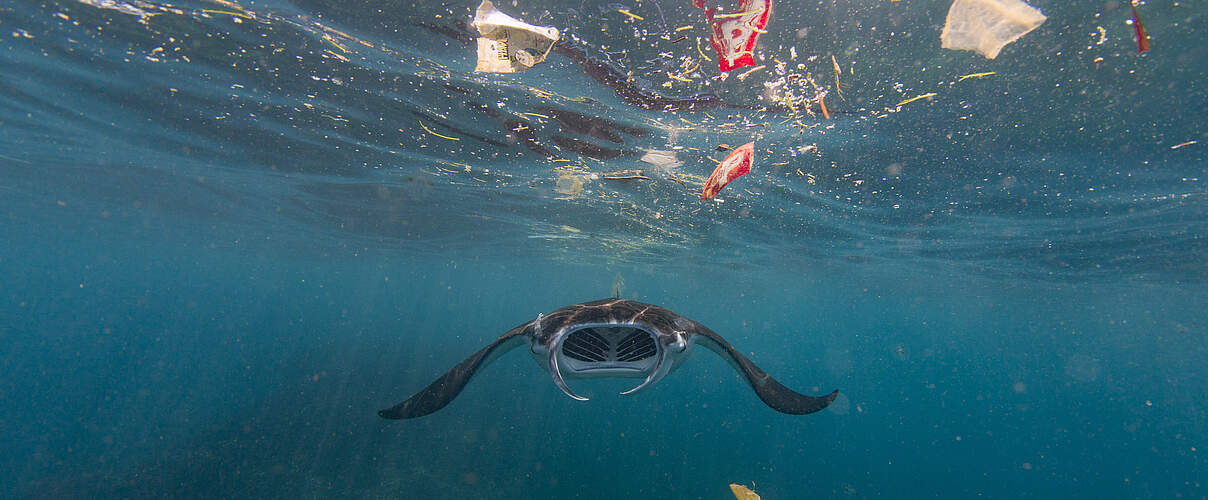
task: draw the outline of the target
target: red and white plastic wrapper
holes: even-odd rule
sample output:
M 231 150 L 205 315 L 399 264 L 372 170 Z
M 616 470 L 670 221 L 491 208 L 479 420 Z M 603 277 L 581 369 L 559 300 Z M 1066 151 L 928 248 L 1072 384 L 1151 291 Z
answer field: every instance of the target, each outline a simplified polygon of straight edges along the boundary
M 478 8 L 472 24 L 480 33 L 477 48 L 478 59 L 475 71 L 482 72 L 513 73 L 526 70 L 545 60 L 554 45 L 560 38 L 560 32 L 556 28 L 531 25 L 514 18 L 496 9 L 490 0 L 484 0 Z
M 754 142 L 750 142 L 733 150 L 724 160 L 720 162 L 704 185 L 701 196 L 701 201 L 712 199 L 722 188 L 735 179 L 749 173 L 753 162 Z
M 753 53 L 759 34 L 764 33 L 770 17 L 772 6 L 772 0 L 740 0 L 738 11 L 728 14 L 721 14 L 723 20 L 714 22 L 716 8 L 705 8 L 705 0 L 694 0 L 694 6 L 705 9 L 707 18 L 712 25 L 711 42 L 718 54 L 719 71 L 727 72 L 737 68 L 754 65 Z

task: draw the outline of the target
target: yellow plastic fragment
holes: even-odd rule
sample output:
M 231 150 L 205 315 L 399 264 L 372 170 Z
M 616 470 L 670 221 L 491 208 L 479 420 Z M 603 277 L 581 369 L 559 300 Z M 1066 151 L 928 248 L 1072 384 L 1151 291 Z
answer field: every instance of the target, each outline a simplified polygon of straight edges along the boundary
M 980 78 L 996 74 L 996 72 L 983 72 L 981 73 L 977 73 L 965 75 L 958 77 L 958 82 L 971 78 Z
M 737 500 L 760 500 L 760 496 L 750 489 L 743 485 L 735 484 L 729 484 L 730 488 L 732 492 Z
M 684 25 L 686 26 L 681 26 L 675 29 L 676 33 L 677 32 L 688 30 L 693 28 L 693 25 Z
M 921 95 L 902 101 L 895 106 L 899 107 L 912 102 L 922 99 L 932 97 L 938 95 L 934 92 Z
M 229 15 L 239 17 L 245 19 L 252 20 L 256 19 L 254 17 L 247 14 L 232 11 L 209 9 L 202 9 L 201 12 L 209 14 L 218 14 Z
M 542 114 L 528 112 L 524 112 L 523 115 L 537 117 L 546 119 L 550 119 L 550 117 Z
M 337 29 L 324 26 L 323 29 L 329 32 L 334 33 L 342 37 L 352 39 L 354 37 L 347 33 Z
M 1175 150 L 1184 147 L 1196 144 L 1199 142 L 1195 140 L 1189 140 L 1191 141 L 1186 141 L 1179 144 L 1174 145 L 1170 147 L 1171 150 Z
M 758 14 L 762 12 L 762 10 L 751 10 L 747 11 L 725 14 L 719 14 L 714 16 L 714 19 L 726 19 L 740 17 L 752 14 Z
M 419 119 L 419 123 L 424 130 L 430 134 L 435 136 L 449 140 L 456 141 L 460 141 L 460 138 L 452 137 L 440 134 L 435 132 L 430 129 Z
M 628 11 L 624 9 L 619 9 L 616 11 L 627 16 L 634 20 L 643 21 L 644 19 L 643 17 L 639 16 Z
M 676 75 L 670 72 L 667 72 L 667 75 L 672 79 L 684 82 L 691 82 L 692 80 Z
M 328 36 L 324 36 L 323 39 L 327 41 L 345 53 L 350 52 L 346 48 L 337 43 L 335 40 Z
M 738 75 L 738 79 L 741 81 L 746 79 L 744 78 L 751 74 L 762 69 L 766 68 L 766 65 L 760 65 L 746 71 L 743 73 Z
M 834 70 L 834 76 L 836 85 L 835 89 L 837 94 L 839 95 L 841 99 L 846 100 L 842 93 L 843 84 L 840 82 L 839 77 L 841 74 L 841 68 L 838 64 L 836 59 L 832 53 L 831 57 Z
M 701 39 L 698 37 L 696 40 L 696 47 L 699 53 L 703 59 L 708 61 L 712 61 L 712 59 L 707 56 L 703 51 L 701 48 Z
M 325 49 L 323 53 L 328 54 L 337 59 L 343 62 L 350 62 L 349 58 L 343 55 L 328 49 Z
M 557 94 L 540 88 L 529 86 L 529 90 L 536 94 L 539 97 L 543 98 L 547 98 L 555 96 L 560 96 Z
M 600 178 L 607 180 L 652 180 L 651 178 L 645 175 L 643 170 L 637 169 L 627 169 L 613 172 L 605 173 Z

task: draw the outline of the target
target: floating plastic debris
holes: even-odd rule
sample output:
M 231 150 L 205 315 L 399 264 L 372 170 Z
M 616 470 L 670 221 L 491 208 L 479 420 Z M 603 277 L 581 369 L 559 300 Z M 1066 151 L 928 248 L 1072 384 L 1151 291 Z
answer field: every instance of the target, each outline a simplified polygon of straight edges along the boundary
M 488 0 L 484 0 L 477 10 L 472 26 L 476 28 L 480 34 L 477 44 L 478 61 L 474 71 L 508 73 L 526 70 L 544 61 L 560 36 L 559 30 L 552 27 L 544 27 L 527 24 L 500 11 Z
M 135 16 L 142 18 L 150 17 L 151 13 L 132 4 L 127 2 L 115 0 L 78 0 L 82 3 L 102 9 L 106 9 L 115 10 L 124 14 Z
M 730 488 L 732 492 L 737 500 L 760 500 L 760 496 L 750 489 L 743 485 L 737 484 L 729 484 Z
M 1144 53 L 1150 49 L 1149 38 L 1145 29 L 1140 19 L 1139 19 L 1136 7 L 1136 0 L 1130 0 L 1130 5 L 1132 17 L 1131 21 L 1134 28 L 1136 38 L 1138 46 L 1138 53 Z
M 963 75 L 959 76 L 957 82 L 960 82 L 972 78 L 981 78 L 997 74 L 994 72 L 981 72 L 979 73 L 975 73 Z
M 1046 18 L 1041 12 L 1020 0 L 955 0 L 949 10 L 941 36 L 942 47 L 946 49 L 974 51 L 993 60 L 1004 46 L 1018 39 L 1044 22 Z
M 600 175 L 600 179 L 607 180 L 653 180 L 648 175 L 647 177 L 642 169 L 625 169 L 622 170 L 604 173 Z
M 577 195 L 583 191 L 585 176 L 567 172 L 559 172 L 555 184 L 555 190 L 558 194 L 570 196 Z
M 735 179 L 749 173 L 753 162 L 753 148 L 754 142 L 750 142 L 733 150 L 715 169 L 705 184 L 702 191 L 701 200 L 712 199 L 722 188 Z
M 660 170 L 666 172 L 670 172 L 684 163 L 677 159 L 676 151 L 668 150 L 646 149 L 644 155 L 638 160 L 653 165 Z
M 711 42 L 718 54 L 719 71 L 727 72 L 737 68 L 754 65 L 753 51 L 759 35 L 765 33 L 772 7 L 772 0 L 740 0 L 739 11 L 733 13 L 715 14 L 716 9 L 712 8 L 705 9 L 705 0 L 694 0 L 694 5 L 706 10 L 706 17 L 712 25 Z

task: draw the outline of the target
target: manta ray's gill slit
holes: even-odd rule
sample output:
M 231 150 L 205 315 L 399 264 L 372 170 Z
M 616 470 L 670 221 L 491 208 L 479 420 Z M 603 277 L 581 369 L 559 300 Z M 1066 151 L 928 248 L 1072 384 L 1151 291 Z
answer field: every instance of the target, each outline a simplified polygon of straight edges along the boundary
M 591 362 L 604 360 L 604 356 L 598 353 L 578 349 L 575 345 L 564 345 L 563 350 L 564 354 L 573 359 Z
M 609 348 L 609 344 L 602 332 L 594 328 L 590 328 L 585 331 L 589 334 L 582 339 L 588 342 L 595 347 L 601 352 L 606 352 Z
M 582 343 L 568 342 L 563 345 L 563 351 L 572 358 L 584 360 L 603 359 L 605 356 L 605 351 L 596 350 L 589 345 Z
M 637 329 L 625 329 L 620 331 L 625 336 L 617 344 L 617 348 L 618 352 L 624 351 L 641 342 L 642 338 L 648 338 L 649 336 L 645 331 Z
M 641 330 L 635 330 L 619 343 L 617 350 L 617 359 L 620 361 L 638 361 L 655 355 L 657 349 L 653 339 L 649 334 Z
M 582 329 L 570 333 L 564 342 L 562 348 L 563 353 L 569 357 L 582 361 L 593 362 L 604 361 L 607 357 L 609 343 L 597 332 L 593 329 Z

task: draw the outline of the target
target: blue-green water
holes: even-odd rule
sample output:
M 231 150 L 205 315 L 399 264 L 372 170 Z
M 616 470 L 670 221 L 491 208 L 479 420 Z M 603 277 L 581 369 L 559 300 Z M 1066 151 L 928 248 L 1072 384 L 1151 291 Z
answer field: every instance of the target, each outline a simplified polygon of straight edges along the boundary
M 1208 475 L 1208 319 L 1205 131 L 1208 9 L 1196 2 L 1149 1 L 1139 7 L 1154 48 L 1138 56 L 1126 4 L 1032 1 L 1049 19 L 991 60 L 938 47 L 948 2 L 779 2 L 757 54 L 765 69 L 716 81 L 716 61 L 699 61 L 696 39 L 708 50 L 703 14 L 688 3 L 573 1 L 499 5 L 518 18 L 562 28 L 567 46 L 628 76 L 643 94 L 682 99 L 707 92 L 734 106 L 696 110 L 639 109 L 561 52 L 529 71 L 511 75 L 473 73 L 474 51 L 455 36 L 477 3 L 227 2 L 24 2 L 0 4 L 0 496 L 36 498 L 297 497 L 504 498 L 731 498 L 728 483 L 750 484 L 764 498 L 1205 498 Z M 449 407 L 420 420 L 386 421 L 377 416 L 512 326 L 561 306 L 607 296 L 620 276 L 623 296 L 662 305 L 710 326 L 784 384 L 807 394 L 842 391 L 830 409 L 807 416 L 781 415 L 763 405 L 724 361 L 706 350 L 646 392 L 617 397 L 632 381 L 571 381 L 591 402 L 567 399 L 526 353 L 513 352 L 486 368 Z M 772 109 L 777 60 L 821 89 L 832 117 Z M 756 166 L 712 201 L 699 201 L 701 181 L 724 154 L 714 146 L 756 141 Z M 680 165 L 654 165 L 639 159 L 650 149 L 675 152 Z M 595 159 L 574 151 L 582 143 L 622 151 L 618 158 Z M 843 97 L 835 90 L 832 54 L 842 64 Z M 650 179 L 606 179 L 629 168 Z

